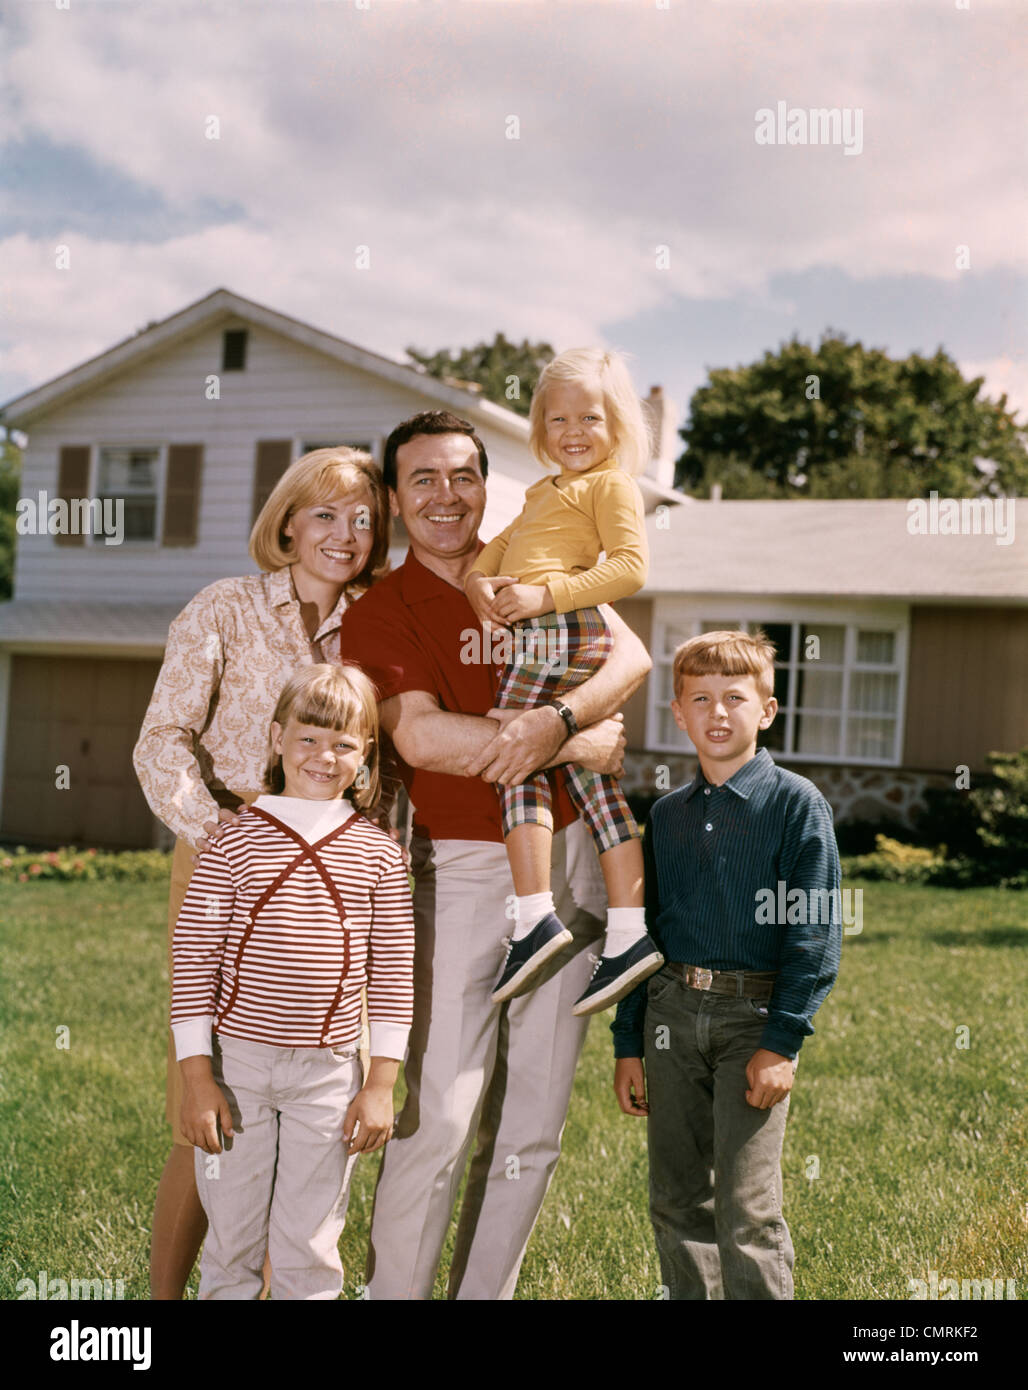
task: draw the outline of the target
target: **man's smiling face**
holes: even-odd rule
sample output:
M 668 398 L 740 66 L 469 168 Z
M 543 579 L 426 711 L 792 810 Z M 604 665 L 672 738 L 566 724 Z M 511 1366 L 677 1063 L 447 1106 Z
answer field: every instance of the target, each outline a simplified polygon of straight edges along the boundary
M 397 486 L 389 491 L 392 514 L 402 517 L 416 558 L 428 568 L 447 576 L 469 565 L 477 550 L 477 538 L 487 498 L 477 448 L 469 437 L 459 434 L 437 435 L 418 435 L 399 447 L 396 453 Z

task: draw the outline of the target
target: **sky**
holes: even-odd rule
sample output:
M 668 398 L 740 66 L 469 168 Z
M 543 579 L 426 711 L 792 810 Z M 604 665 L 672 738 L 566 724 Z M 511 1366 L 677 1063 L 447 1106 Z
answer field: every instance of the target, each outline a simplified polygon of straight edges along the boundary
M 388 356 L 507 337 L 549 341 L 557 350 L 594 343 L 626 351 L 640 393 L 659 382 L 683 415 L 710 368 L 750 362 L 795 334 L 813 342 L 828 328 L 899 356 L 940 347 L 1028 420 L 1028 226 L 1024 140 L 1028 9 L 1020 0 L 758 0 L 420 0 L 142 0 L 10 0 L 3 7 L 0 111 L 0 400 L 7 401 L 222 286 Z M 782 111 L 837 108 L 858 143 L 760 143 L 761 115 Z

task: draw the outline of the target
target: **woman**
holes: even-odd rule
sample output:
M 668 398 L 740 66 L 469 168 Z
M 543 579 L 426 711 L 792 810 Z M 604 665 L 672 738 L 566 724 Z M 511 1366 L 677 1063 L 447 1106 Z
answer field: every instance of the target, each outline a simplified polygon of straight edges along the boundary
M 300 665 L 340 660 L 339 629 L 344 608 L 385 570 L 389 535 L 388 495 L 371 456 L 348 448 L 315 450 L 295 462 L 284 474 L 261 511 L 251 533 L 249 551 L 262 574 L 218 581 L 201 591 L 172 623 L 162 666 L 132 759 L 150 808 L 178 837 L 173 861 L 169 911 L 169 943 L 193 867 L 193 857 L 221 821 L 235 821 L 235 811 L 260 793 L 266 757 L 266 732 L 282 688 Z M 167 1114 L 175 1140 L 159 1184 L 152 1229 L 151 1297 L 180 1300 L 207 1226 L 195 1187 L 192 1147 L 179 1130 L 181 1081 L 169 1035 Z

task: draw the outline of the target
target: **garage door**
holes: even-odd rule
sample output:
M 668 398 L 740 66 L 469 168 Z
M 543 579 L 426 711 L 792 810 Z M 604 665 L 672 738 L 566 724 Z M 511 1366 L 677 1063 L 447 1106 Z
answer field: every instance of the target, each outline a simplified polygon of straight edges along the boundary
M 2 812 L 0 832 L 5 840 L 45 847 L 68 845 L 146 849 L 153 841 L 153 819 L 135 777 L 131 756 L 160 666 L 159 661 L 92 658 L 39 657 L 12 655 Z M 57 788 L 57 767 L 68 767 L 68 788 Z

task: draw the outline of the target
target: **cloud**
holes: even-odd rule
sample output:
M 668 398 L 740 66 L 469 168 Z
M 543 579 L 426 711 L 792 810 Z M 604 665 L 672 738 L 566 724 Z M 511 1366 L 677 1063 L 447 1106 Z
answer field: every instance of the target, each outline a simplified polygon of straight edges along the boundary
M 954 280 L 957 245 L 969 244 L 976 269 L 1025 265 L 1024 212 L 1016 139 L 1021 71 L 1013 9 L 977 4 L 974 15 L 938 7 L 687 5 L 390 5 L 374 0 L 367 11 L 350 4 L 77 4 L 75 14 L 36 4 L 18 10 L 5 99 L 11 140 L 78 152 L 75 180 L 43 182 L 0 251 L 11 266 L 11 381 L 34 383 L 221 284 L 385 352 L 468 341 L 499 328 L 564 344 L 601 338 L 603 325 L 642 315 L 676 298 L 774 304 L 773 278 L 833 265 L 859 280 L 918 273 Z M 838 148 L 757 146 L 754 113 L 782 98 L 792 105 L 861 107 L 865 152 L 851 159 Z M 71 271 L 53 270 L 53 245 L 63 238 L 73 249 Z M 371 271 L 354 270 L 355 246 L 371 247 Z M 669 267 L 657 269 L 657 246 L 669 247 Z M 220 139 L 205 138 L 214 115 Z M 106 225 L 96 206 L 110 199 Z

